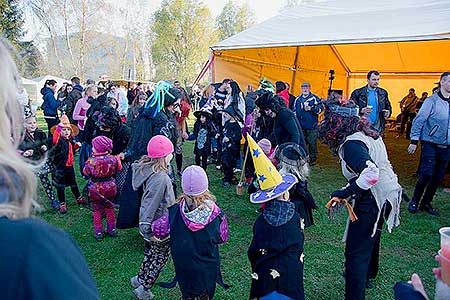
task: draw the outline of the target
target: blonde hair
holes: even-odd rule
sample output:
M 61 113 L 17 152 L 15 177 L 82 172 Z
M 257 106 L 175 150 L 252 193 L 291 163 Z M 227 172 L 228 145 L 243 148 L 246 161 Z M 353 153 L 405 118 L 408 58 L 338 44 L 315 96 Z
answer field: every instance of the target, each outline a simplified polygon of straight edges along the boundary
M 94 90 L 98 90 L 96 85 L 92 84 L 88 85 L 85 89 L 85 93 L 86 95 L 89 91 Z
M 202 97 L 208 98 L 214 95 L 215 91 L 215 90 L 214 86 L 210 84 L 211 85 L 209 85 L 204 89 L 202 95 L 204 96 Z
M 169 171 L 169 162 L 167 162 L 166 157 L 168 156 L 161 158 L 150 158 L 149 156 L 145 155 L 141 157 L 141 158 L 138 162 L 143 165 L 147 165 L 152 168 L 154 172 L 158 172 L 160 171 L 168 173 Z
M 2 182 L 3 188 L 7 190 L 8 198 L 4 203 L 0 203 L 0 217 L 5 216 L 12 219 L 17 219 L 29 217 L 33 208 L 39 207 L 36 201 L 36 177 L 32 171 L 32 167 L 17 153 L 17 149 L 22 139 L 23 123 L 22 108 L 16 98 L 19 86 L 21 85 L 21 78 L 13 61 L 10 54 L 12 47 L 2 39 L 0 39 L 0 64 L 2 67 L 0 82 L 0 177 Z
M 215 202 L 216 202 L 216 197 L 208 190 L 206 191 L 200 195 L 196 196 L 189 196 L 183 193 L 177 200 L 179 202 L 183 200 L 183 198 L 186 202 L 190 210 L 200 207 L 204 205 L 207 205 L 205 201 L 208 200 Z

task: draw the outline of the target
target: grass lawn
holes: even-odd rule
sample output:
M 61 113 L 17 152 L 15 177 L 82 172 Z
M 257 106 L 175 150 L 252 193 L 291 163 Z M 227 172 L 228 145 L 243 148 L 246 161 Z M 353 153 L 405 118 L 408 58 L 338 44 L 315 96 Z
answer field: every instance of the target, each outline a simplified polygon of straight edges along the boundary
M 342 212 L 339 220 L 329 221 L 324 207 L 330 193 L 345 184 L 337 159 L 332 157 L 328 149 L 320 145 L 318 164 L 312 168 L 309 184 L 309 188 L 320 208 L 314 212 L 315 225 L 305 230 L 305 291 L 307 299 L 343 299 L 344 283 L 342 276 L 344 256 L 344 245 L 341 240 L 345 225 L 346 211 Z M 431 299 L 434 294 L 434 281 L 431 270 L 435 266 L 434 255 L 439 248 L 438 228 L 449 225 L 450 211 L 449 195 L 439 189 L 434 202 L 435 207 L 439 209 L 441 217 L 433 217 L 423 213 L 412 215 L 407 212 L 406 204 L 402 203 L 401 226 L 395 229 L 392 234 L 383 232 L 381 246 L 380 271 L 375 283 L 375 288 L 368 290 L 366 300 L 382 300 L 393 299 L 393 285 L 399 280 L 407 280 L 414 271 L 420 274 Z M 71 234 L 78 243 L 87 260 L 96 280 L 102 299 L 135 299 L 128 279 L 136 275 L 143 257 L 143 240 L 138 233 L 137 229 L 121 230 L 117 238 L 106 238 L 100 242 L 95 241 L 93 237 L 92 215 L 90 211 L 77 205 L 68 188 L 68 214 L 61 215 L 51 210 L 42 190 L 38 193 L 47 210 L 38 216 Z M 234 286 L 226 291 L 218 286 L 215 299 L 248 299 L 251 277 L 251 271 L 246 254 L 252 235 L 252 226 L 258 214 L 254 211 L 259 207 L 249 203 L 248 195 L 237 197 L 234 187 L 226 189 L 221 187 L 222 174 L 212 166 L 208 166 L 208 173 L 211 191 L 217 196 L 219 206 L 227 213 L 230 230 L 230 241 L 220 248 L 224 281 Z M 386 138 L 390 158 L 401 183 L 411 196 L 416 179 L 412 175 L 416 169 L 419 154 L 410 157 L 406 151 L 407 143 L 406 139 L 394 139 L 392 134 L 388 133 Z M 178 299 L 180 294 L 177 288 L 170 290 L 156 287 L 151 291 L 156 295 L 155 299 Z M 184 165 L 193 164 L 193 142 L 185 143 L 184 151 L 185 155 Z M 172 279 L 174 272 L 173 265 L 170 260 L 159 280 L 166 281 Z M 80 189 L 84 186 L 84 179 L 77 177 Z M 41 121 L 41 129 L 46 128 Z

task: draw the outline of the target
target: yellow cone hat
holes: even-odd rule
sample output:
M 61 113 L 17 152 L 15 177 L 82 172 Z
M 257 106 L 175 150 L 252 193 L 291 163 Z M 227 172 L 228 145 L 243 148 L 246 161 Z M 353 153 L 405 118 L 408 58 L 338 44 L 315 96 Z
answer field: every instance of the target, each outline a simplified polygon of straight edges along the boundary
M 282 177 L 272 163 L 259 146 L 250 135 L 247 134 L 247 138 L 250 152 L 254 165 L 257 178 L 261 190 L 266 190 L 271 189 L 278 185 L 283 181 Z
M 259 146 L 248 133 L 247 135 L 247 139 L 251 156 L 253 160 L 256 174 L 260 189 L 260 190 L 250 195 L 250 202 L 255 203 L 264 203 L 273 199 L 274 199 L 288 191 L 298 182 L 297 178 L 291 174 L 280 175 L 277 170 Z

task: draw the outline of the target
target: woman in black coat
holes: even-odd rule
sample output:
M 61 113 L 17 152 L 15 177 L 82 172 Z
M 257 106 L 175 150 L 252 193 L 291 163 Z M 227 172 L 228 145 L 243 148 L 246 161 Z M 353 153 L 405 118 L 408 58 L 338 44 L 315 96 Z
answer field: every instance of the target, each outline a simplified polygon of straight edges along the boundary
M 278 145 L 289 142 L 295 143 L 305 150 L 307 150 L 301 126 L 294 113 L 286 107 L 283 99 L 277 95 L 269 94 L 268 97 L 270 97 L 269 102 L 268 108 L 265 109 L 265 113 L 270 116 L 274 119 L 274 123 L 273 132 L 277 146 Z

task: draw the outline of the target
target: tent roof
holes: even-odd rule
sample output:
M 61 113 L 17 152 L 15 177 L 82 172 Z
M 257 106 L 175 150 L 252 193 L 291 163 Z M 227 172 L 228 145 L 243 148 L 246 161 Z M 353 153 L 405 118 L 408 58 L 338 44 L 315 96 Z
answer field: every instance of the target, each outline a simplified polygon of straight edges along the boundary
M 274 47 L 315 45 L 368 43 L 434 40 L 450 39 L 450 1 L 446 0 L 380 0 L 376 1 L 356 0 L 331 0 L 326 2 L 312 3 L 306 3 L 284 11 L 279 15 L 252 27 L 212 46 L 212 50 L 219 50 Z
M 41 77 L 33 78 L 32 80 L 38 83 L 48 80 L 52 79 L 56 81 L 57 81 L 58 86 L 62 85 L 65 82 L 70 83 L 70 80 L 67 80 L 63 78 L 58 77 L 51 75 L 46 75 Z

